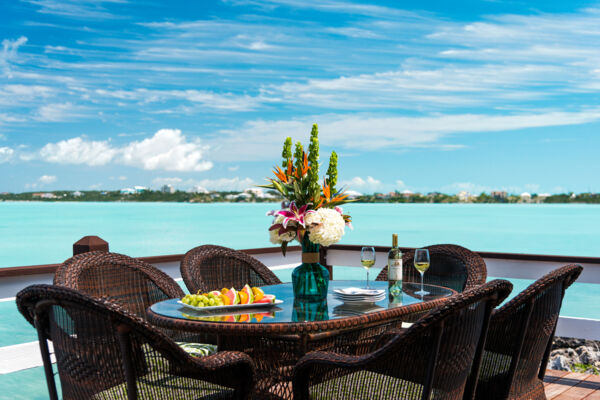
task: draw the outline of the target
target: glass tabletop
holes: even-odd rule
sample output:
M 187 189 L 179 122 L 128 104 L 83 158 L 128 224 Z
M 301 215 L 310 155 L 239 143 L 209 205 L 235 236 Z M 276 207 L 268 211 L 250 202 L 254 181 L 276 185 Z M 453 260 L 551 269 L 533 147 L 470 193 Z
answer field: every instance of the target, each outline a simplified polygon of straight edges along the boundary
M 305 302 L 294 298 L 292 284 L 287 283 L 262 287 L 265 293 L 274 295 L 284 302 L 276 306 L 220 311 L 196 311 L 185 307 L 178 303 L 179 299 L 170 299 L 156 303 L 149 308 L 156 314 L 177 319 L 217 322 L 258 323 L 282 323 L 312 321 L 322 321 L 349 317 L 432 300 L 450 296 L 454 293 L 451 289 L 432 285 L 424 285 L 424 289 L 431 294 L 423 296 L 414 294 L 420 289 L 420 283 L 403 283 L 403 294 L 392 299 L 387 295 L 384 299 L 374 303 L 344 303 L 333 296 L 333 290 L 354 287 L 365 288 L 365 281 L 333 281 L 329 282 L 328 294 L 326 299 L 320 302 Z M 371 288 L 384 290 L 388 293 L 388 283 L 384 281 L 375 281 L 370 283 Z

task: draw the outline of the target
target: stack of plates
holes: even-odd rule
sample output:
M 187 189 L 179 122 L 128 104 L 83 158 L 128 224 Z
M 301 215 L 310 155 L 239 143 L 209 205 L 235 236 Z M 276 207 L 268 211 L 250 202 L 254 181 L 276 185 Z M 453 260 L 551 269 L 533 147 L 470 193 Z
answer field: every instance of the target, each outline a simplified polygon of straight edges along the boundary
M 372 303 L 377 302 L 386 298 L 385 290 L 371 289 L 366 289 L 354 288 L 350 288 L 340 289 L 334 289 L 333 297 L 345 303 Z
M 372 303 L 362 302 L 364 303 L 351 303 L 349 304 L 345 303 L 334 307 L 333 311 L 334 315 L 342 317 L 357 316 L 376 311 L 384 310 L 385 308 Z

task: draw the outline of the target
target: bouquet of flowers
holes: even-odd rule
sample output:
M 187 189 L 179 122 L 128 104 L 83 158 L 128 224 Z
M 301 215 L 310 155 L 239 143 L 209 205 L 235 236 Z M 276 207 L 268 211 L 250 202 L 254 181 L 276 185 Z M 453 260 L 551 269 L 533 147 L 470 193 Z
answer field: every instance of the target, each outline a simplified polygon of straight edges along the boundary
M 318 128 L 315 123 L 312 128 L 308 153 L 305 152 L 301 142 L 296 142 L 294 154 L 292 156 L 292 139 L 288 136 L 284 143 L 282 155 L 283 159 L 281 167 L 276 166 L 273 172 L 276 178 L 267 178 L 271 183 L 260 187 L 277 190 L 286 200 L 282 204 L 282 209 L 270 211 L 267 215 L 275 216 L 270 229 L 270 239 L 272 243 L 281 245 L 282 252 L 285 256 L 288 243 L 296 238 L 301 244 L 305 235 L 309 235 L 308 239 L 313 243 L 326 246 L 336 243 L 343 237 L 345 225 L 351 228 L 351 217 L 343 213 L 340 205 L 349 202 L 343 189 L 337 191 L 337 154 L 332 151 L 327 172 L 321 185 L 319 181 L 319 153 Z

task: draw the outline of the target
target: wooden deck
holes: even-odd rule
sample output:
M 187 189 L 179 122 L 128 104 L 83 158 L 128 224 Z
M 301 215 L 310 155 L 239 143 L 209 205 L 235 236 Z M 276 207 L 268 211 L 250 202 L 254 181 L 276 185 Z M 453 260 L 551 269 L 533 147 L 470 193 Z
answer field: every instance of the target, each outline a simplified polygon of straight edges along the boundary
M 600 400 L 600 375 L 595 375 L 565 371 L 547 370 L 544 378 L 545 392 L 548 400 L 573 400 L 577 399 L 594 400 Z

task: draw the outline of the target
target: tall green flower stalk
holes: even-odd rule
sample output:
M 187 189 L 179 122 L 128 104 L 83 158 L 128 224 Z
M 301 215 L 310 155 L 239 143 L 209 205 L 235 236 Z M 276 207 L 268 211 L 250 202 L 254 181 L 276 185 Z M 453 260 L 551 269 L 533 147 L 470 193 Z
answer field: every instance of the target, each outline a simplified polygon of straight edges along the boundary
M 294 158 L 295 162 L 295 168 L 300 171 L 302 170 L 304 154 L 303 146 L 301 142 L 299 141 L 298 141 L 295 146 Z
M 318 125 L 313 123 L 310 140 L 308 159 L 310 168 L 308 172 L 308 178 L 309 182 L 308 189 L 308 193 L 314 203 L 318 202 L 320 199 L 321 188 L 319 182 L 319 152 L 318 129 Z
M 336 152 L 332 151 L 329 161 L 329 166 L 328 166 L 326 182 L 330 189 L 331 193 L 338 193 L 335 187 L 337 183 L 338 175 L 337 165 L 338 161 L 338 157 Z
M 292 141 L 291 137 L 287 137 L 284 143 L 282 153 L 282 158 L 283 158 L 282 162 L 282 166 L 285 170 L 286 169 L 288 165 L 288 160 L 292 158 Z

